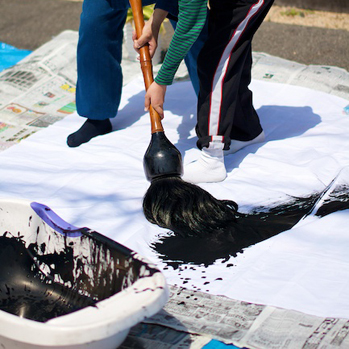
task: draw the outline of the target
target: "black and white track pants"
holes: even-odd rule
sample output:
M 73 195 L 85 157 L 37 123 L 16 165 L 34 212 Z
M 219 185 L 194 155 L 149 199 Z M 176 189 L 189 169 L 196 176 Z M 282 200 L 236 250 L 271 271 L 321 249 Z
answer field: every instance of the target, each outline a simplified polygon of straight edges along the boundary
M 251 81 L 252 53 L 251 42 L 253 37 L 272 5 L 274 0 L 210 0 L 208 38 L 198 58 L 198 72 L 200 83 L 200 91 L 198 103 L 198 119 L 196 130 L 198 137 L 198 148 L 207 147 L 211 141 L 224 143 L 224 149 L 228 149 L 232 139 L 243 141 L 248 141 L 258 136 L 262 131 L 258 115 L 252 104 L 252 93 L 248 87 Z

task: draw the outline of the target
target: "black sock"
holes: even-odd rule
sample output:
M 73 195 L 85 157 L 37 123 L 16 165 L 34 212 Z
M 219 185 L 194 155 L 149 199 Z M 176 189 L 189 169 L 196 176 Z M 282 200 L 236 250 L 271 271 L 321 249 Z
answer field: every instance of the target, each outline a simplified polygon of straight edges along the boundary
M 67 143 L 69 147 L 77 147 L 84 143 L 88 142 L 93 138 L 97 136 L 106 134 L 112 131 L 112 127 L 111 123 L 109 119 L 97 120 L 87 119 L 80 129 L 73 133 L 69 135 L 67 139 Z

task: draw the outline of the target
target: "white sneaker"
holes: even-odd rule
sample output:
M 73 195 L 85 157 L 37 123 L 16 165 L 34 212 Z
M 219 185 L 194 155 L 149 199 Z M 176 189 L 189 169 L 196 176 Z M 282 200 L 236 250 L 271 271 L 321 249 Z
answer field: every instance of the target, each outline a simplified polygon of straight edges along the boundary
M 260 143 L 264 142 L 265 138 L 265 135 L 263 130 L 258 136 L 253 139 L 249 141 L 243 141 L 235 140 L 231 140 L 230 149 L 228 150 L 224 150 L 224 155 L 227 155 L 235 153 L 239 150 L 249 145 L 255 144 L 256 143 Z
M 192 183 L 209 183 L 220 182 L 224 180 L 227 175 L 224 163 L 223 149 L 223 143 L 216 143 L 210 142 L 209 148 L 204 147 L 201 151 L 201 154 L 199 159 L 189 164 L 184 167 L 184 173 L 182 177 L 183 180 Z

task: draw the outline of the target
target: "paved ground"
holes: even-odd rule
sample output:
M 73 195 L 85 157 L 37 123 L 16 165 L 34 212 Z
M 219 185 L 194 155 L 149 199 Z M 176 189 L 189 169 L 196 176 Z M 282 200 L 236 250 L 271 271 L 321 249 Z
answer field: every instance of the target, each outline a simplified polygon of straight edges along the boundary
M 349 71 L 349 31 L 345 30 L 320 28 L 286 24 L 265 21 L 254 38 L 253 51 L 261 51 L 276 56 L 306 64 L 330 65 L 344 68 Z M 0 30 L 0 41 L 22 49 L 34 50 L 64 30 L 69 29 L 78 31 L 82 3 L 78 1 L 54 0 L 0 0 L 1 15 Z M 338 9 L 342 0 L 335 0 Z M 282 3 L 282 0 L 278 0 L 275 4 Z
M 298 7 L 324 11 L 332 11 L 349 13 L 349 0 L 275 0 L 275 3 L 279 5 L 289 6 L 293 6 Z

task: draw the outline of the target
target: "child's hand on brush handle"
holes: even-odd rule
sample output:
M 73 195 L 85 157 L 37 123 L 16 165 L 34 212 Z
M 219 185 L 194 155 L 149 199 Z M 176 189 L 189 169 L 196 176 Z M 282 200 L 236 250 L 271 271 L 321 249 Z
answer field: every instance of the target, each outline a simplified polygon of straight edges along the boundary
M 155 9 L 149 20 L 145 24 L 142 31 L 142 35 L 138 38 L 136 32 L 133 32 L 132 38 L 134 43 L 134 48 L 139 54 L 139 49 L 144 46 L 148 44 L 149 46 L 149 52 L 151 57 L 153 57 L 157 48 L 158 37 L 160 29 L 162 23 L 165 19 L 168 13 L 169 12 L 159 9 Z
M 149 53 L 152 58 L 157 48 L 157 40 L 161 25 L 169 12 L 161 9 L 155 9 L 150 19 L 144 25 L 142 29 L 142 33 L 138 39 L 135 31 L 133 34 L 134 47 L 137 52 L 147 44 L 149 48 Z M 149 111 L 150 105 L 159 115 L 162 120 L 164 117 L 163 107 L 166 91 L 166 85 L 160 85 L 154 82 L 152 82 L 148 88 L 145 98 L 145 111 Z
M 167 86 L 165 85 L 160 85 L 158 84 L 154 81 L 149 87 L 146 93 L 145 98 L 145 111 L 149 111 L 150 104 L 159 115 L 162 120 L 164 117 L 164 113 L 163 106 L 165 98 L 166 90 Z

